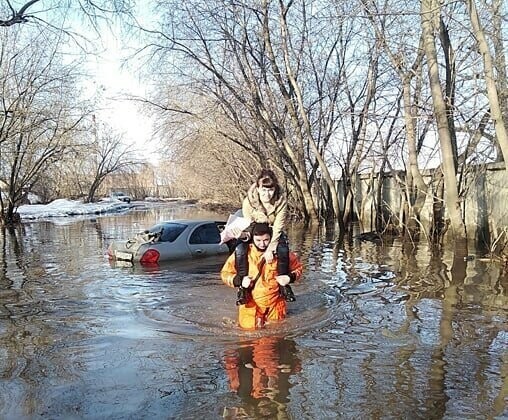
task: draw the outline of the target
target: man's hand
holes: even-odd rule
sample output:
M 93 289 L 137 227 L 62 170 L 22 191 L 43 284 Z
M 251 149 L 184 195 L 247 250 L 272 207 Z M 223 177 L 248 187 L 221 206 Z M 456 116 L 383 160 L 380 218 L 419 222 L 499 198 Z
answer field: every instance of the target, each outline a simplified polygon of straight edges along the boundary
M 250 277 L 246 276 L 244 277 L 243 277 L 241 285 L 244 288 L 249 288 L 252 282 L 252 279 Z
M 290 283 L 290 279 L 289 275 L 280 275 L 275 277 L 276 280 L 279 285 L 284 286 L 288 285 Z

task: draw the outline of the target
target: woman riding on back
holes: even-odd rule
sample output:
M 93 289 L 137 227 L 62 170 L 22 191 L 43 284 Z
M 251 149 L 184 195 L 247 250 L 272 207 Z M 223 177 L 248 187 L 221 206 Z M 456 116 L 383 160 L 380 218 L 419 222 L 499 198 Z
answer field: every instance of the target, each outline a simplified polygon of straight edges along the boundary
M 276 176 L 272 170 L 267 169 L 263 169 L 258 176 L 255 183 L 251 185 L 242 204 L 242 210 L 243 216 L 251 221 L 251 223 L 268 223 L 272 228 L 272 237 L 270 243 L 263 256 L 266 262 L 271 263 L 274 257 L 274 252 L 278 256 L 278 275 L 288 275 L 289 266 L 289 248 L 286 234 L 285 233 L 287 213 L 287 200 L 283 193 Z M 236 264 L 237 272 L 239 276 L 247 276 L 248 271 L 247 252 L 247 242 L 241 240 L 235 250 Z M 295 297 L 290 287 L 286 286 L 281 289 L 281 293 L 287 301 L 294 301 Z M 241 287 L 239 288 L 237 304 L 245 304 L 247 297 L 247 290 Z

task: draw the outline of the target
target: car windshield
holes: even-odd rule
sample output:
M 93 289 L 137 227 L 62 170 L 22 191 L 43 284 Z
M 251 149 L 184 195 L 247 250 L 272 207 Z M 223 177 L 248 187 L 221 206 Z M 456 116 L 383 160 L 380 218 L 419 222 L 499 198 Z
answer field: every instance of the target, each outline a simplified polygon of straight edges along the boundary
M 165 223 L 156 225 L 149 229 L 149 233 L 161 233 L 160 242 L 171 242 L 175 241 L 178 237 L 187 227 L 187 225 L 178 223 Z

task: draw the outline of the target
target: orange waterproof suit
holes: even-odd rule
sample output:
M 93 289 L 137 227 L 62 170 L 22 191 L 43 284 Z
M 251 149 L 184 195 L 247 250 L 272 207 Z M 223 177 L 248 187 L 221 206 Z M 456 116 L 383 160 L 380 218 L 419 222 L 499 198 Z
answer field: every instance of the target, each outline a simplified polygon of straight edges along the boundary
M 246 329 L 254 329 L 256 326 L 256 317 L 266 320 L 280 320 L 285 318 L 287 307 L 285 299 L 279 295 L 279 286 L 275 278 L 278 275 L 277 270 L 277 258 L 274 258 L 272 262 L 261 265 L 263 252 L 258 250 L 253 244 L 249 244 L 248 255 L 249 278 L 255 279 L 260 271 L 261 275 L 255 283 L 251 291 L 252 298 L 244 305 L 239 305 L 239 317 L 238 319 L 240 327 Z M 236 274 L 235 261 L 235 254 L 233 253 L 227 260 L 221 271 L 221 277 L 224 283 L 230 287 L 234 287 L 233 280 Z M 297 256 L 293 252 L 289 252 L 289 271 L 298 280 L 301 276 L 303 269 L 302 265 Z

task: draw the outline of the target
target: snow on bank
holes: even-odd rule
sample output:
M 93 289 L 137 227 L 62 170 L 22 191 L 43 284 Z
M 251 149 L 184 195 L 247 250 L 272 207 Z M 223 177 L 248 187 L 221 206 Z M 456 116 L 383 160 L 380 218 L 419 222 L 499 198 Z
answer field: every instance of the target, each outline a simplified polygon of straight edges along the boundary
M 18 208 L 18 212 L 22 220 L 31 220 L 55 217 L 63 217 L 83 215 L 94 215 L 108 213 L 115 213 L 127 210 L 134 206 L 118 200 L 105 200 L 95 203 L 84 203 L 80 201 L 76 201 L 64 199 L 58 199 L 46 205 L 40 204 L 23 205 Z

